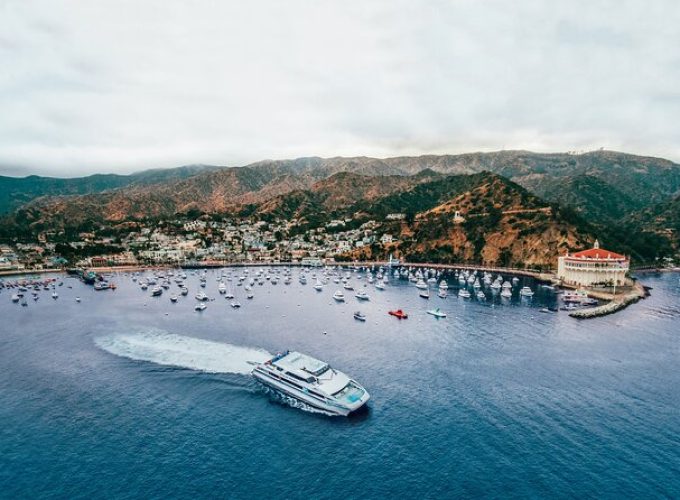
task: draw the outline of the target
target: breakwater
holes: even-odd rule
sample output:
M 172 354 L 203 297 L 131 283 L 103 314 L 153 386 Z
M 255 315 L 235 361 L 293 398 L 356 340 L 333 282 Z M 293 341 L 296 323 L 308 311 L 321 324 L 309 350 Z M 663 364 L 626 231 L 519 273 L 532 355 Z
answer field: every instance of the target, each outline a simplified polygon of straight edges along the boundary
M 572 317 L 579 319 L 588 319 L 612 314 L 627 307 L 632 304 L 648 296 L 649 292 L 641 284 L 636 282 L 631 290 L 619 297 L 614 298 L 608 302 L 597 307 L 575 311 L 568 314 Z

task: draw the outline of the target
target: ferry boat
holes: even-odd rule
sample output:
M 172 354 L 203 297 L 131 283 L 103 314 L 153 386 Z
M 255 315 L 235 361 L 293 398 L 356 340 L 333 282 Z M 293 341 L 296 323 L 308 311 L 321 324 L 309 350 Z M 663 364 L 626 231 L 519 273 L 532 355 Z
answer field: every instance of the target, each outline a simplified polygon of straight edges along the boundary
M 342 372 L 331 368 L 329 364 L 302 353 L 294 351 L 286 351 L 263 363 L 257 364 L 252 371 L 253 377 L 261 383 L 316 409 L 335 415 L 346 416 L 364 406 L 370 398 L 369 394 L 362 386 Z

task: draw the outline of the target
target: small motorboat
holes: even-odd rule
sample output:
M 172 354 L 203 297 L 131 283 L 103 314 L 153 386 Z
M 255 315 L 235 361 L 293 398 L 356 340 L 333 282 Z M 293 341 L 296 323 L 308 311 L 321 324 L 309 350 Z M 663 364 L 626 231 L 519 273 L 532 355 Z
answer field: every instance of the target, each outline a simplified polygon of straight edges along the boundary
M 58 295 L 56 291 L 52 293 L 52 298 L 56 300 L 58 297 Z
M 544 307 L 539 310 L 539 312 L 544 313 L 556 313 L 558 312 L 557 308 L 552 307 L 548 308 L 549 307 Z
M 376 282 L 375 287 L 376 289 L 381 290 L 385 290 L 385 288 L 386 288 L 384 283 L 379 281 L 380 282 Z
M 369 297 L 365 290 L 361 290 L 355 294 L 355 297 L 360 300 L 369 300 Z
M 444 318 L 446 317 L 446 313 L 443 312 L 438 308 L 435 309 L 426 311 L 428 312 L 427 313 L 438 318 Z
M 524 297 L 530 297 L 534 295 L 534 292 L 528 286 L 524 286 L 520 291 L 520 295 Z
M 162 295 L 164 289 L 158 286 L 155 286 L 152 290 L 152 296 L 154 296 L 154 297 Z
M 344 295 L 342 291 L 341 290 L 337 290 L 333 295 L 333 299 L 339 302 L 344 302 Z
M 252 293 L 248 293 L 246 296 L 247 299 L 252 299 L 254 298 L 254 294 Z
M 389 311 L 388 314 L 389 314 L 396 317 L 400 319 L 406 319 L 409 317 L 408 316 L 403 310 L 399 309 L 397 310 Z
M 13 294 L 11 298 L 12 302 L 16 302 L 15 303 L 19 302 L 19 301 L 21 297 L 17 294 Z
M 174 303 L 176 303 L 178 299 L 179 298 L 175 295 L 173 295 L 170 297 L 170 301 Z
M 362 313 L 360 311 L 356 311 L 353 315 L 353 317 L 357 320 L 364 322 L 366 321 L 366 316 Z
M 75 298 L 76 302 L 80 303 L 81 301 L 80 297 L 77 297 Z
M 420 298 L 429 299 L 430 295 L 428 290 L 421 290 L 419 293 Z
M 201 302 L 195 306 L 195 310 L 198 311 L 202 311 L 206 309 L 207 307 L 207 305 L 206 304 Z
M 241 306 L 240 302 L 236 301 L 232 301 L 230 305 L 231 305 L 232 308 L 240 308 Z
M 202 302 L 208 300 L 208 296 L 203 292 L 198 292 L 200 293 L 196 294 L 195 299 Z
M 458 293 L 458 296 L 462 298 L 470 298 L 471 296 L 470 292 L 468 290 L 464 289 L 460 289 Z
M 444 289 L 440 289 L 438 293 L 438 297 L 443 299 L 447 298 L 448 294 L 446 290 Z

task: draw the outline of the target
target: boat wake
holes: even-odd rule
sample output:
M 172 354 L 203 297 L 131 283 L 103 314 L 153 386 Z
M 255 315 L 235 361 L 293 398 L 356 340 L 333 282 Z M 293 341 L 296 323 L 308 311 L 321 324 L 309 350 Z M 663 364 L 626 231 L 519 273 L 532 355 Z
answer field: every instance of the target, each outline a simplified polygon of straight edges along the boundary
M 145 361 L 168 366 L 172 366 L 211 373 L 249 374 L 253 368 L 251 364 L 263 362 L 273 356 L 264 350 L 237 346 L 225 343 L 211 341 L 169 333 L 157 330 L 147 331 L 106 336 L 95 339 L 95 343 L 104 350 L 115 355 L 138 361 Z

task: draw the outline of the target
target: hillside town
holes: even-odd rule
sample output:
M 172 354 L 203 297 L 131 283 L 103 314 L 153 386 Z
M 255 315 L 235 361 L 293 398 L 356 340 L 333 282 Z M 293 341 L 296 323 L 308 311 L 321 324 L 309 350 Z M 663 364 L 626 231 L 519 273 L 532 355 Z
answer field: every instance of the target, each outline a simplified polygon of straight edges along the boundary
M 67 239 L 64 233 L 50 232 L 40 233 L 35 242 L 15 242 L 0 245 L 0 271 L 58 268 L 67 266 L 86 267 L 153 265 L 204 265 L 213 262 L 265 263 L 284 261 L 301 262 L 348 260 L 345 256 L 358 249 L 371 248 L 374 253 L 383 253 L 395 248 L 399 241 L 388 229 L 403 220 L 404 214 L 389 214 L 384 222 L 370 220 L 354 228 L 351 220 L 332 220 L 324 227 L 302 230 L 297 220 L 264 222 L 245 219 L 215 220 L 207 216 L 189 220 L 176 219 L 152 225 L 133 223 L 112 227 L 103 227 L 90 232 L 82 232 Z

